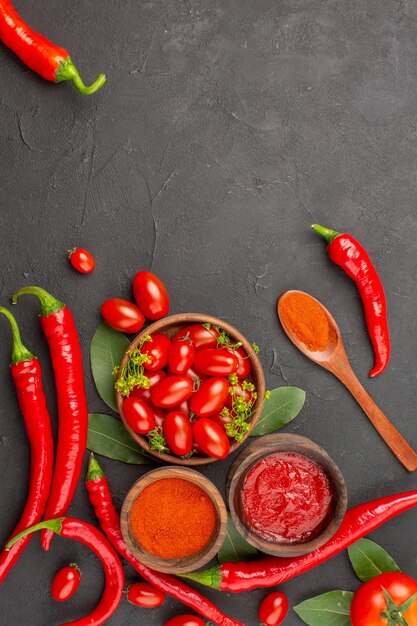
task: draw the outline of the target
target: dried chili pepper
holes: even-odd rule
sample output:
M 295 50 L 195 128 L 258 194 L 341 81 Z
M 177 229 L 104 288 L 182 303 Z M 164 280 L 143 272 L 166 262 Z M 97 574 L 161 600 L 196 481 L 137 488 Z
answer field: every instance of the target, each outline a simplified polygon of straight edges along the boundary
M 7 317 L 11 325 L 13 341 L 11 367 L 11 373 L 15 383 L 19 405 L 22 413 L 30 445 L 31 455 L 31 465 L 29 489 L 26 503 L 20 519 L 12 535 L 14 535 L 40 521 L 44 512 L 52 480 L 53 462 L 54 449 L 50 418 L 43 389 L 41 369 L 38 360 L 22 343 L 18 326 L 14 317 L 7 309 L 0 307 L 0 313 Z M 9 551 L 3 550 L 0 554 L 0 584 L 3 582 L 30 540 L 30 537 L 25 537 Z
M 9 0 L 0 0 L 0 40 L 8 47 L 30 68 L 47 80 L 57 83 L 62 81 L 71 80 L 79 92 L 84 95 L 91 95 L 100 89 L 106 81 L 105 74 L 100 74 L 94 83 L 90 87 L 85 86 L 68 52 L 64 49 L 55 45 L 43 36 L 33 31 L 22 19 Z
M 39 287 L 30 286 L 19 290 L 13 295 L 12 302 L 16 302 L 18 297 L 24 294 L 32 294 L 38 296 L 41 306 L 40 319 L 42 328 L 48 343 L 55 376 L 58 406 L 58 443 L 52 485 L 44 517 L 49 519 L 65 515 L 72 501 L 81 471 L 82 461 L 86 446 L 88 425 L 88 410 L 85 392 L 81 350 L 77 332 L 72 314 L 64 304 Z M 45 530 L 41 535 L 42 547 L 48 551 L 53 534 Z
M 328 254 L 331 260 L 344 269 L 345 273 L 354 280 L 358 288 L 363 304 L 368 332 L 373 346 L 375 357 L 375 364 L 369 374 L 370 377 L 375 377 L 384 371 L 389 361 L 390 355 L 390 341 L 387 317 L 387 308 L 385 294 L 381 280 L 367 252 L 355 238 L 348 234 L 337 232 L 313 223 L 312 228 L 326 239 L 328 246 Z
M 119 516 L 114 506 L 107 480 L 99 464 L 91 453 L 86 480 L 86 485 L 90 499 L 102 529 L 108 539 L 113 546 L 132 566 L 143 578 L 157 589 L 175 598 L 199 613 L 209 620 L 213 621 L 220 626 L 243 626 L 242 624 L 224 614 L 206 598 L 181 581 L 170 575 L 157 572 L 142 564 L 130 551 L 124 541 L 121 533 Z
M 123 593 L 124 577 L 124 571 L 118 555 L 101 532 L 86 522 L 70 517 L 65 517 L 44 521 L 37 524 L 17 535 L 7 543 L 6 549 L 10 549 L 13 545 L 23 537 L 38 530 L 46 529 L 65 538 L 76 540 L 85 545 L 93 551 L 102 563 L 105 576 L 105 584 L 103 594 L 96 608 L 88 615 L 75 621 L 67 622 L 67 626 L 98 626 L 106 622 L 116 610 L 120 602 Z
M 281 584 L 315 567 L 331 558 L 394 517 L 412 508 L 417 506 L 417 490 L 389 496 L 354 507 L 347 512 L 341 525 L 333 537 L 323 546 L 308 554 L 296 557 L 283 558 L 279 557 L 268 557 L 252 562 L 225 563 L 203 571 L 183 575 L 183 577 L 220 590 L 234 592 L 241 592 L 263 587 L 269 587 Z

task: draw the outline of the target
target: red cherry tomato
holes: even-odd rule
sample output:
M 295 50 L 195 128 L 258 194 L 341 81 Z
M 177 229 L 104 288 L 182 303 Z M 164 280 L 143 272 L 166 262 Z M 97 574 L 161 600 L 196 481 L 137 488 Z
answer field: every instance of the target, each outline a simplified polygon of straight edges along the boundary
M 146 341 L 141 348 L 141 353 L 143 354 L 147 353 L 150 359 L 146 364 L 146 369 L 153 371 L 161 369 L 167 365 L 171 343 L 170 338 L 161 333 L 156 333 L 152 335 L 152 341 Z
M 169 408 L 174 407 L 180 404 L 191 396 L 193 392 L 193 381 L 187 376 L 174 375 L 165 378 L 151 388 L 151 398 L 154 405 L 163 408 Z
M 164 623 L 164 626 L 205 626 L 205 622 L 199 617 L 194 615 L 180 615 L 170 619 Z
M 246 351 L 243 347 L 240 347 L 229 351 L 237 357 L 238 361 L 238 367 L 235 373 L 236 373 L 239 379 L 243 379 L 247 378 L 250 374 L 252 370 L 251 360 Z
M 112 327 L 121 332 L 134 333 L 138 332 L 142 327 L 145 321 L 144 317 L 140 310 L 132 303 L 126 300 L 117 298 L 113 298 L 104 302 L 101 307 L 102 316 L 107 323 Z
M 130 426 L 137 434 L 146 434 L 152 430 L 155 426 L 155 417 L 150 405 L 140 398 L 130 395 L 123 401 L 123 415 Z
M 153 371 L 144 369 L 144 375 L 148 377 L 150 381 L 150 387 L 146 389 L 142 387 L 136 387 L 131 391 L 130 396 L 139 397 L 144 400 L 148 402 L 151 400 L 150 388 L 158 382 L 167 376 L 166 372 L 163 370 L 159 370 Z
M 91 273 L 95 267 L 95 262 L 94 258 L 91 253 L 87 250 L 82 248 L 74 248 L 68 252 L 70 262 L 73 268 L 79 272 L 85 274 Z
M 251 402 L 253 399 L 253 394 L 251 391 L 242 388 L 241 384 L 238 384 L 233 387 L 234 392 L 234 396 L 233 395 L 229 393 L 229 396 L 226 402 L 226 406 L 231 409 L 233 402 L 233 397 L 241 397 L 245 400 L 246 404 L 247 403 Z
M 165 594 L 148 583 L 142 582 L 132 584 L 128 587 L 126 596 L 128 601 L 135 605 L 145 608 L 154 608 L 162 605 L 165 600 Z
M 212 348 L 205 348 L 197 352 L 194 361 L 195 368 L 202 373 L 209 376 L 228 376 L 236 372 L 239 363 L 238 358 L 227 350 Z
M 193 438 L 203 452 L 209 456 L 219 459 L 222 459 L 227 457 L 230 451 L 230 443 L 226 434 L 222 428 L 212 420 L 208 418 L 200 418 L 193 424 L 192 429 Z
M 191 367 L 194 361 L 195 349 L 192 343 L 187 340 L 174 340 L 171 345 L 168 362 L 169 370 L 172 374 L 186 374 L 187 370 Z
M 171 409 L 182 413 L 188 418 L 190 418 L 191 413 L 190 402 L 189 400 L 186 400 L 179 405 L 172 408 L 174 409 Z
M 187 417 L 182 412 L 176 411 L 171 411 L 166 416 L 163 427 L 163 432 L 167 442 L 168 446 L 173 453 L 179 456 L 183 456 L 189 453 L 192 449 L 193 440 L 192 435 L 192 429 L 191 424 Z
M 154 404 L 150 403 L 149 405 L 154 415 L 155 421 L 155 425 L 159 428 L 163 428 L 163 425 L 166 417 L 166 413 L 162 408 L 158 407 L 157 408 Z
M 288 612 L 288 598 L 281 592 L 273 592 L 264 598 L 264 600 L 259 604 L 258 614 L 260 622 L 266 626 L 277 626 L 283 622 Z
M 229 392 L 229 381 L 225 378 L 217 377 L 213 377 L 202 382 L 198 391 L 194 393 L 190 405 L 193 412 L 200 417 L 207 417 L 220 411 L 226 402 Z
M 79 568 L 76 564 L 72 564 L 59 570 L 55 575 L 51 584 L 51 596 L 57 601 L 65 601 L 72 597 L 77 590 L 79 586 L 81 578 L 81 572 Z
M 218 425 L 226 432 L 225 428 L 226 424 L 230 423 L 232 421 L 232 417 L 229 415 L 225 417 L 221 415 L 221 412 L 220 412 L 213 415 L 211 415 L 209 419 L 211 420 Z M 233 438 L 232 435 L 231 438 Z
M 387 626 L 388 620 L 383 617 L 383 612 L 387 610 L 387 604 L 383 591 L 384 588 L 391 597 L 397 606 L 401 606 L 413 595 L 417 592 L 417 582 L 410 577 L 404 574 L 396 572 L 380 574 L 363 584 L 354 594 L 350 609 L 350 615 L 353 626 Z M 417 601 L 415 601 L 408 610 L 404 612 L 403 617 L 405 622 L 410 625 L 417 624 Z
M 192 324 L 179 331 L 174 337 L 174 340 L 187 338 L 192 341 L 195 349 L 197 351 L 203 348 L 215 348 L 217 345 L 217 339 L 219 335 L 218 331 L 212 327 L 208 330 L 201 324 Z
M 139 271 L 136 275 L 133 282 L 133 291 L 136 302 L 147 318 L 154 321 L 160 319 L 168 314 L 170 305 L 168 293 L 164 285 L 160 279 L 152 273 L 147 271 Z

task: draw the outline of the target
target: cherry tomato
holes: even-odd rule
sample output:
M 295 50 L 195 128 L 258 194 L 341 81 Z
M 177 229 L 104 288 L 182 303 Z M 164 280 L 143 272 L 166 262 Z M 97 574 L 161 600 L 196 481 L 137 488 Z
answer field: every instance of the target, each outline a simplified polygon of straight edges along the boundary
M 226 402 L 226 406 L 231 409 L 233 402 L 233 397 L 241 397 L 245 400 L 246 403 L 252 402 L 253 398 L 253 392 L 250 391 L 242 388 L 241 384 L 238 384 L 233 387 L 234 392 L 234 396 L 233 395 L 229 393 L 229 396 Z
M 135 397 L 139 397 L 144 400 L 148 402 L 151 400 L 151 395 L 150 388 L 158 382 L 167 376 L 166 372 L 163 370 L 159 370 L 153 371 L 144 369 L 144 375 L 148 377 L 150 381 L 150 387 L 146 389 L 142 387 L 136 387 L 131 391 L 130 395 Z
M 151 398 L 154 405 L 163 408 L 170 408 L 180 404 L 191 396 L 193 392 L 193 381 L 187 376 L 174 375 L 164 378 L 158 383 L 151 388 Z
M 161 591 L 157 589 L 150 584 L 143 582 L 137 582 L 128 587 L 126 596 L 128 601 L 135 605 L 145 608 L 154 608 L 162 605 L 165 600 L 165 594 Z
M 147 271 L 139 271 L 136 275 L 133 282 L 133 289 L 134 297 L 138 305 L 148 319 L 155 321 L 167 315 L 169 311 L 170 302 L 166 288 L 160 279 L 152 273 Z
M 70 565 L 59 570 L 54 577 L 51 584 L 51 596 L 57 601 L 65 601 L 72 597 L 77 590 L 79 586 L 81 578 L 81 572 L 79 568 L 76 564 L 70 564 Z
M 193 438 L 203 452 L 209 456 L 220 459 L 226 458 L 230 451 L 230 443 L 226 434 L 222 428 L 212 420 L 208 418 L 200 418 L 193 424 L 192 429 Z
M 159 428 L 163 428 L 163 425 L 166 417 L 166 413 L 162 408 L 158 407 L 157 408 L 154 404 L 150 403 L 149 405 L 151 409 L 153 412 L 155 420 L 155 425 Z
M 363 584 L 354 594 L 350 609 L 350 615 L 353 626 L 387 626 L 388 620 L 382 616 L 382 613 L 387 610 L 387 604 L 383 592 L 383 588 L 387 591 L 397 606 L 401 606 L 413 595 L 417 592 L 417 582 L 410 577 L 401 573 L 393 572 L 379 575 Z M 417 624 L 417 600 L 412 605 L 403 615 L 405 621 L 410 625 Z
M 237 357 L 226 349 L 206 348 L 197 352 L 194 362 L 195 368 L 202 373 L 209 376 L 228 376 L 236 372 L 239 362 Z
M 205 622 L 199 617 L 194 615 L 180 615 L 170 619 L 164 623 L 164 626 L 205 626 Z
M 152 430 L 155 426 L 155 417 L 150 405 L 140 398 L 130 395 L 123 401 L 123 415 L 130 426 L 137 434 L 146 434 Z
M 191 414 L 190 401 L 186 400 L 179 405 L 172 408 L 174 409 L 171 409 L 182 413 L 188 418 L 190 418 Z
M 176 455 L 181 456 L 188 454 L 192 449 L 193 438 L 192 437 L 192 429 L 190 421 L 182 412 L 176 411 L 170 411 L 166 417 L 163 426 L 163 432 L 170 450 Z
M 260 622 L 266 626 L 277 626 L 283 622 L 288 612 L 288 598 L 281 592 L 273 592 L 264 598 L 264 600 L 259 604 L 258 614 Z
M 200 417 L 207 417 L 220 411 L 226 402 L 229 392 L 229 381 L 225 378 L 217 377 L 213 377 L 202 382 L 198 391 L 194 393 L 190 405 L 193 412 Z
M 250 374 L 252 370 L 251 360 L 246 351 L 243 347 L 239 347 L 229 351 L 237 357 L 238 361 L 238 367 L 235 373 L 236 373 L 239 379 L 243 379 L 247 378 Z
M 194 345 L 189 340 L 179 340 L 177 339 L 172 342 L 169 354 L 169 358 L 168 362 L 169 370 L 172 374 L 185 374 L 192 365 L 194 361 L 195 351 Z
M 104 302 L 101 307 L 102 316 L 107 323 L 112 327 L 121 332 L 134 333 L 138 332 L 142 327 L 145 321 L 144 317 L 140 310 L 132 303 L 126 300 L 117 298 L 113 298 Z
M 197 351 L 203 348 L 215 348 L 217 345 L 217 339 L 219 335 L 218 331 L 212 327 L 208 330 L 201 324 L 192 324 L 179 331 L 174 337 L 174 340 L 187 338 L 192 341 L 195 349 Z
M 87 250 L 82 248 L 73 248 L 68 254 L 70 262 L 73 268 L 79 272 L 85 274 L 91 273 L 95 267 L 95 262 L 94 258 L 91 253 Z
M 152 335 L 152 341 L 146 341 L 141 348 L 141 353 L 143 354 L 147 353 L 150 358 L 150 361 L 146 363 L 146 369 L 153 371 L 161 369 L 167 365 L 171 343 L 169 337 L 161 333 L 156 333 Z
M 220 411 L 217 414 L 211 415 L 209 419 L 211 420 L 218 425 L 226 432 L 225 428 L 226 424 L 230 423 L 232 421 L 232 417 L 229 415 L 226 417 L 222 416 Z M 232 435 L 231 438 L 233 438 Z

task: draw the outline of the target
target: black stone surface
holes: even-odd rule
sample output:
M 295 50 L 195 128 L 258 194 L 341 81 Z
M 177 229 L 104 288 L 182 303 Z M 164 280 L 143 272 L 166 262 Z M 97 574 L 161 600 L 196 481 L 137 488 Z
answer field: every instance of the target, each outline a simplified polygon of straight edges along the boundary
M 286 430 L 309 436 L 328 450 L 346 476 L 351 505 L 385 494 L 416 487 L 416 477 L 408 475 L 394 459 L 353 400 L 336 379 L 299 355 L 278 326 L 275 310 L 276 297 L 287 288 L 306 289 L 328 306 L 340 325 L 352 365 L 370 393 L 409 441 L 417 447 L 416 408 L 416 294 L 417 10 L 412 0 L 280 0 L 156 0 L 15 2 L 30 25 L 69 49 L 86 82 L 105 70 L 109 84 L 91 99 L 79 96 L 70 85 L 47 84 L 23 66 L 6 48 L 0 48 L 0 282 L 1 304 L 21 285 L 40 284 L 66 301 L 75 314 L 83 346 L 90 410 L 106 410 L 94 389 L 88 363 L 89 342 L 100 319 L 100 303 L 109 296 L 130 297 L 132 275 L 140 268 L 151 268 L 169 285 L 173 312 L 199 311 L 223 317 L 259 344 L 269 389 L 286 384 L 302 386 L 307 392 L 306 408 Z M 101 595 L 103 579 L 99 562 L 79 545 L 55 538 L 50 555 L 44 555 L 35 539 L 0 590 L 0 624 L 10 626 L 51 626 L 88 614 Z M 352 233 L 367 247 L 383 279 L 388 300 L 393 352 L 389 368 L 377 381 L 367 379 L 372 353 L 356 288 L 326 257 L 324 242 L 308 228 L 312 221 Z M 27 442 L 8 368 L 11 335 L 5 321 L 1 323 L 0 481 L 1 543 L 13 529 L 25 502 L 30 458 Z M 293 605 L 306 598 L 336 588 L 354 590 L 358 585 L 344 554 L 282 587 Z M 373 534 L 373 538 L 385 546 L 405 572 L 417 577 L 416 511 L 409 512 Z M 15 309 L 25 342 L 41 359 L 48 396 L 56 428 L 54 386 L 49 359 L 37 321 L 37 303 L 27 297 Z M 154 612 L 134 608 L 124 600 L 109 624 L 157 626 L 185 609 L 171 599 Z M 59 565 L 77 561 L 84 573 L 81 587 L 72 601 L 59 605 L 50 599 L 49 584 Z M 206 592 L 220 607 L 248 626 L 258 625 L 256 608 L 267 592 L 262 590 L 237 596 Z M 131 485 L 144 469 L 102 460 L 118 505 Z M 89 248 L 96 256 L 97 270 L 88 278 L 73 272 L 66 258 L 66 250 L 78 244 Z M 81 481 L 70 513 L 90 521 L 94 519 Z M 203 471 L 222 488 L 230 460 L 206 467 Z M 301 624 L 291 609 L 286 625 Z M 126 568 L 128 582 L 135 579 L 132 569 Z

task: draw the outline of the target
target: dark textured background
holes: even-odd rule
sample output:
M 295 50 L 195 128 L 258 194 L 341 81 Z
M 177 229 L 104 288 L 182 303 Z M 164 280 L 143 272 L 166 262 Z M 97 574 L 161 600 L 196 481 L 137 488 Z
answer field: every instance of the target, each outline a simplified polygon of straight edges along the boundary
M 352 506 L 373 497 L 416 487 L 416 477 L 408 475 L 393 458 L 350 396 L 334 378 L 299 355 L 278 327 L 274 306 L 279 293 L 288 288 L 303 288 L 324 301 L 339 322 L 354 368 L 378 403 L 416 447 L 416 294 L 417 8 L 412 0 L 228 0 L 180 0 L 16 1 L 16 5 L 33 27 L 68 48 L 86 81 L 105 70 L 109 82 L 97 96 L 82 98 L 68 85 L 52 86 L 25 69 L 9 51 L 0 48 L 0 280 L 1 304 L 7 304 L 10 293 L 24 284 L 41 284 L 66 301 L 74 311 L 83 344 L 90 410 L 104 410 L 92 382 L 88 364 L 89 341 L 100 320 L 100 303 L 109 296 L 130 297 L 131 279 L 139 268 L 151 268 L 167 282 L 174 312 L 200 311 L 223 317 L 259 344 L 269 388 L 292 383 L 307 389 L 307 406 L 287 430 L 309 436 L 328 450 L 345 474 Z M 103 585 L 100 565 L 86 550 L 71 542 L 55 539 L 51 555 L 44 555 L 35 539 L 0 590 L 0 622 L 5 625 L 50 626 L 85 614 L 97 603 Z M 324 242 L 308 228 L 312 221 L 351 232 L 366 245 L 383 278 L 389 306 L 393 351 L 389 369 L 377 380 L 366 379 L 373 360 L 358 295 L 353 284 L 327 259 Z M 29 466 L 28 447 L 7 365 L 11 346 L 8 324 L 1 322 L 0 485 L 1 516 L 0 541 L 4 541 L 15 525 L 25 500 Z M 358 585 L 344 554 L 283 587 L 292 605 L 308 597 L 334 588 L 355 589 Z M 404 571 L 417 577 L 416 510 L 388 524 L 372 536 L 393 554 Z M 45 344 L 38 328 L 36 300 L 27 298 L 15 310 L 26 342 L 40 358 L 55 420 L 53 380 Z M 60 606 L 49 599 L 50 578 L 60 565 L 76 560 L 84 570 L 82 586 L 73 600 Z M 168 600 L 162 608 L 146 612 L 123 602 L 109 624 L 160 626 L 167 617 L 184 611 L 178 603 Z M 225 610 L 249 626 L 257 625 L 256 610 L 265 590 L 234 597 L 214 592 L 210 596 Z M 142 469 L 102 459 L 118 505 Z M 64 253 L 73 245 L 84 245 L 95 254 L 98 269 L 87 278 L 72 271 Z M 81 482 L 70 513 L 94 520 Z M 229 461 L 213 464 L 203 471 L 222 488 Z M 292 611 L 285 624 L 292 626 L 301 623 Z

